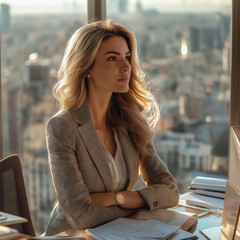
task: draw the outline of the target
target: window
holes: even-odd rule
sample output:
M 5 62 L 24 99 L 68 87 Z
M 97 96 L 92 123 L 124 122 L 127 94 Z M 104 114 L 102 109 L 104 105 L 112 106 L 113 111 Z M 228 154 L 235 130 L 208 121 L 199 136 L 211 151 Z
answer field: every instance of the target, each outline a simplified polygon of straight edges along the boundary
M 200 175 L 214 177 L 227 177 L 228 155 L 229 115 L 230 91 L 230 40 L 231 6 L 230 1 L 221 0 L 212 2 L 200 1 L 153 1 L 131 0 L 119 1 L 107 1 L 107 9 L 108 17 L 129 27 L 135 34 L 137 39 L 141 65 L 153 90 L 161 112 L 161 118 L 158 123 L 155 144 L 158 153 L 165 153 L 162 157 L 177 180 L 181 193 L 185 190 L 195 176 Z M 176 152 L 173 156 L 173 146 Z M 175 162 L 179 163 L 177 170 Z
M 231 102 L 230 97 L 230 34 L 231 6 L 228 1 L 220 0 L 212 3 L 204 1 L 189 1 L 179 4 L 175 1 L 160 1 L 122 0 L 107 0 L 107 16 L 129 27 L 136 33 L 142 66 L 151 82 L 162 113 L 162 117 L 158 124 L 159 131 L 155 137 L 156 148 L 163 160 L 168 164 L 168 158 L 173 148 L 179 168 L 174 174 L 182 191 L 186 188 L 194 175 L 227 176 L 228 128 L 229 107 L 231 103 L 231 126 L 240 124 L 239 97 L 239 68 L 237 64 L 239 56 L 239 22 L 233 28 L 234 35 L 232 42 L 234 49 L 233 54 Z M 2 71 L 2 120 L 3 155 L 18 152 L 22 161 L 30 206 L 34 216 L 33 221 L 39 233 L 43 231 L 55 198 L 49 175 L 45 176 L 48 167 L 44 131 L 46 121 L 56 110 L 51 91 L 62 56 L 66 42 L 74 31 L 86 22 L 86 1 L 61 2 L 56 4 L 38 1 L 38 6 L 30 1 L 20 1 L 9 0 L 1 3 L 2 29 L 1 39 Z M 40 187 L 40 182 L 46 189 L 48 198 L 44 209 L 37 209 L 42 203 L 34 208 L 38 192 L 33 189 Z M 197 156 L 197 148 L 189 148 L 189 142 L 200 149 L 198 156 L 201 162 L 199 171 L 188 167 L 190 155 Z M 239 18 L 237 0 L 233 0 L 235 19 Z
M 61 62 L 66 44 L 73 32 L 87 22 L 87 1 L 27 1 L 18 1 L 10 0 L 1 2 L 2 28 L 2 32 L 1 36 L 2 40 L 1 47 L 2 61 L 1 65 L 2 73 L 2 120 L 3 154 L 4 157 L 10 154 L 17 153 L 22 161 L 26 187 L 30 209 L 34 227 L 37 232 L 41 233 L 45 230 L 53 204 L 56 198 L 52 185 L 49 169 L 47 151 L 45 141 L 45 128 L 46 122 L 57 110 L 56 103 L 52 95 L 52 88 L 57 76 L 57 71 Z

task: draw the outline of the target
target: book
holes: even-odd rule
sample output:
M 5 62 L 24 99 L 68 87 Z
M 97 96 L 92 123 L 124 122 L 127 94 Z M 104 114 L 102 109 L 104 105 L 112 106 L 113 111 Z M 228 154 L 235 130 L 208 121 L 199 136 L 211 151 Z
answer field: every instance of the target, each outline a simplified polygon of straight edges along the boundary
M 9 227 L 4 226 L 0 226 L 0 240 L 12 240 L 29 239 L 30 237 L 30 236 L 23 234 L 20 233 L 16 230 Z
M 189 189 L 200 189 L 210 191 L 220 192 L 225 193 L 227 180 L 225 179 L 216 178 L 204 177 L 196 176 L 198 177 L 194 178 L 190 185 Z
M 95 228 L 90 228 L 85 231 L 90 236 L 98 240 L 112 239 L 119 240 L 127 239 L 131 240 L 152 239 L 163 239 L 161 240 L 170 239 L 179 239 L 179 235 L 183 239 L 198 239 L 195 235 L 191 233 L 185 231 L 195 231 L 197 223 L 197 219 L 196 215 L 192 213 L 182 212 L 178 212 L 173 209 L 161 209 L 153 211 L 144 210 L 138 215 L 137 219 L 121 218 L 115 220 Z
M 39 236 L 37 237 L 32 237 L 31 240 L 85 240 L 85 238 L 84 237 L 72 236 Z
M 13 224 L 24 223 L 28 221 L 26 218 L 21 217 L 11 214 L 3 212 L 0 211 L 0 225 L 9 225 Z
M 199 189 L 191 188 L 189 186 L 189 191 L 196 194 L 200 194 L 202 195 L 214 197 L 224 199 L 225 195 L 225 192 L 214 191 L 208 190 Z

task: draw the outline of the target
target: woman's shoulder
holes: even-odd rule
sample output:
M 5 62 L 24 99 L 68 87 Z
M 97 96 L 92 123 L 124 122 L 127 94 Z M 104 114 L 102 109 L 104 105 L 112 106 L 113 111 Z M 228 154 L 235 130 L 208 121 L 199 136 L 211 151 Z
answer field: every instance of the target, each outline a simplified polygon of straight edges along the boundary
M 50 118 L 48 121 L 48 122 L 55 121 L 60 120 L 58 119 L 66 120 L 71 119 L 71 111 L 67 109 L 62 109 L 57 112 L 51 117 Z
M 72 125 L 72 124 L 74 121 L 72 115 L 71 110 L 65 109 L 61 109 L 50 118 L 47 122 L 47 127 L 51 126 L 58 127 L 62 127 L 60 126 L 67 127 L 67 125 Z
M 72 118 L 72 115 L 70 110 L 60 110 L 47 121 L 45 131 L 47 139 L 48 145 L 54 147 L 50 144 L 55 144 L 57 140 L 59 142 L 60 142 L 66 146 L 73 146 L 74 144 L 74 136 L 76 135 L 76 131 L 77 127 Z
M 71 115 L 71 110 L 66 109 L 62 109 L 60 110 L 53 115 L 49 120 L 52 119 L 60 118 L 61 119 L 68 119 Z

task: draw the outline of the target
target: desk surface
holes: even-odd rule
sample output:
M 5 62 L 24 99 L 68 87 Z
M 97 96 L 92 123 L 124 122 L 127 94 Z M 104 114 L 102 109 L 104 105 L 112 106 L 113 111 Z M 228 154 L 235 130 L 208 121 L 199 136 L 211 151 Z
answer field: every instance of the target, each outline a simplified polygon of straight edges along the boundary
M 212 213 L 205 216 L 198 218 L 198 222 L 196 230 L 196 231 L 193 233 L 199 237 L 199 240 L 206 240 L 206 238 L 198 231 L 201 230 L 212 227 L 221 226 L 222 221 L 222 217 L 217 214 L 212 214 Z M 187 212 L 194 213 L 198 214 L 203 212 L 202 211 L 190 208 L 175 206 L 177 207 L 174 207 L 175 210 L 181 212 Z M 84 235 L 84 231 L 79 231 L 78 237 L 83 237 Z M 86 238 L 89 239 L 89 240 L 94 238 Z
M 196 231 L 193 233 L 199 237 L 199 240 L 206 240 L 206 238 L 198 231 L 204 229 L 219 226 L 221 226 L 222 220 L 222 216 L 221 216 L 217 214 L 212 214 L 212 213 L 205 216 L 198 218 L 198 222 L 196 230 Z M 187 212 L 196 213 L 198 214 L 202 212 L 202 211 L 190 208 L 180 207 L 175 207 L 174 209 L 177 211 L 183 212 Z

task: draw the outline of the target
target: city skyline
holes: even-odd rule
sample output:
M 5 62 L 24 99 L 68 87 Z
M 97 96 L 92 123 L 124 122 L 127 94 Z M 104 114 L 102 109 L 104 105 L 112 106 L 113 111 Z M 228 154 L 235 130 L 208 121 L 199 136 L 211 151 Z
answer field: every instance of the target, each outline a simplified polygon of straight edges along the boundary
M 184 13 L 189 12 L 193 13 L 216 12 L 231 12 L 231 1 L 225 0 L 217 1 L 215 0 L 210 2 L 206 0 L 168 0 L 152 0 L 150 1 L 142 0 L 141 3 L 144 10 L 155 9 L 163 13 L 173 12 L 174 13 Z M 69 1 L 63 0 L 62 1 L 56 0 L 49 1 L 45 0 L 40 1 L 22 0 L 20 2 L 16 0 L 6 0 L 0 2 L 1 3 L 5 3 L 10 5 L 11 7 L 12 14 L 29 14 L 60 13 L 70 13 L 79 11 L 83 13 L 87 11 L 87 0 L 73 0 Z M 138 0 L 129 0 L 128 5 L 129 3 L 128 12 L 135 12 L 135 6 Z M 117 0 L 109 0 L 106 2 L 115 1 Z

